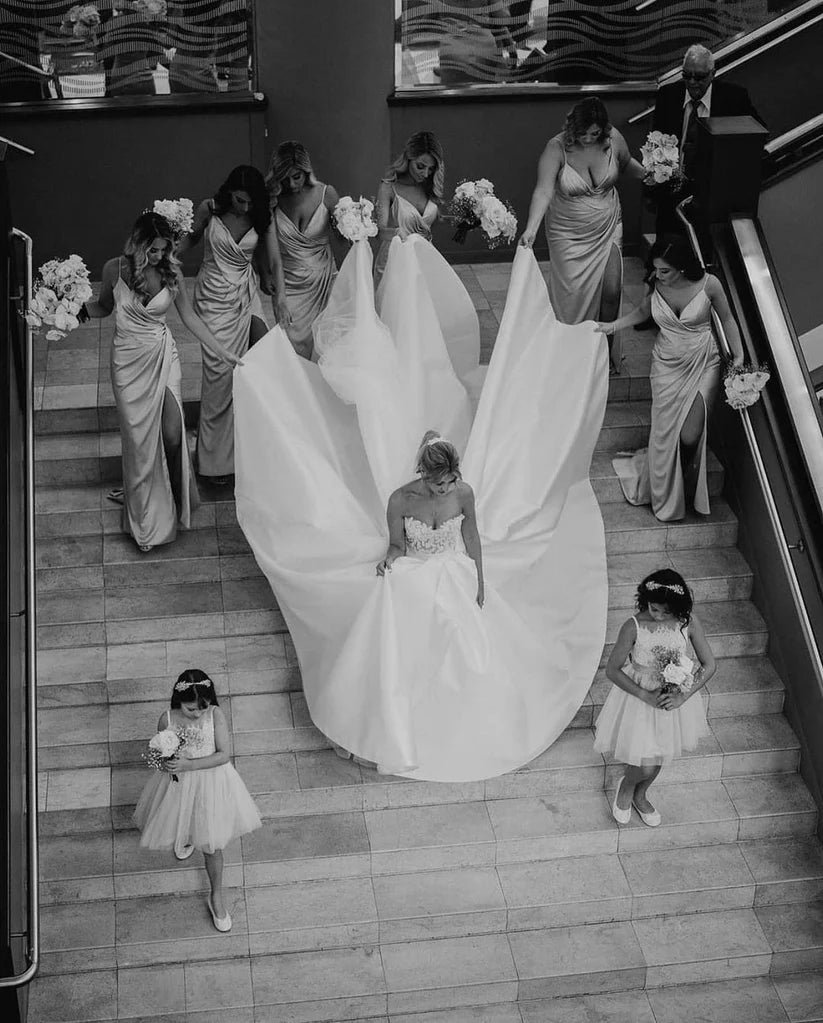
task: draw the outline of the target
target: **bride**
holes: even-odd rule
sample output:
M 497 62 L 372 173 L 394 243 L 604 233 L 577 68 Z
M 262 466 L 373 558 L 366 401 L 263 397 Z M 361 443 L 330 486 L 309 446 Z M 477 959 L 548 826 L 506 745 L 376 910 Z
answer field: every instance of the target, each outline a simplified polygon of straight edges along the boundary
M 332 741 L 385 771 L 419 779 L 460 782 L 488 778 L 525 765 L 559 737 L 585 699 L 603 649 L 607 594 L 603 525 L 587 472 L 604 413 L 608 378 L 606 347 L 591 322 L 567 327 L 556 322 L 539 268 L 531 250 L 518 249 L 494 355 L 481 388 L 474 328 L 465 321 L 466 295 L 443 290 L 454 274 L 425 238 L 393 239 L 381 294 L 380 318 L 374 308 L 370 250 L 365 242 L 354 243 L 316 328 L 317 365 L 298 358 L 278 326 L 251 350 L 235 376 L 238 519 L 275 593 L 297 650 L 306 698 L 313 721 Z M 404 483 L 416 465 L 419 479 Z

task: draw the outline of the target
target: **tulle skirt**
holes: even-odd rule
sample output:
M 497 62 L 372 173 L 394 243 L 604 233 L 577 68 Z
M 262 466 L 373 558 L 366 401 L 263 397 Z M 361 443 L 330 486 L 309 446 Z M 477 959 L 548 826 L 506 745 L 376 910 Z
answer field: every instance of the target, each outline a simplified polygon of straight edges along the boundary
M 616 761 L 635 766 L 655 766 L 680 756 L 683 751 L 694 749 L 700 739 L 708 733 L 705 706 L 699 693 L 692 696 L 681 706 L 673 710 L 659 709 L 614 686 L 609 693 L 595 724 L 596 731 L 594 749 L 599 752 L 613 755 Z M 624 670 L 629 676 L 633 674 L 630 664 Z
M 253 799 L 233 765 L 228 763 L 202 770 L 181 772 L 176 783 L 168 773 L 154 772 L 142 792 L 134 813 L 134 821 L 142 832 L 140 846 L 152 849 L 171 849 L 177 844 L 192 844 L 200 852 L 211 853 L 222 849 L 234 839 L 261 827 L 261 820 Z

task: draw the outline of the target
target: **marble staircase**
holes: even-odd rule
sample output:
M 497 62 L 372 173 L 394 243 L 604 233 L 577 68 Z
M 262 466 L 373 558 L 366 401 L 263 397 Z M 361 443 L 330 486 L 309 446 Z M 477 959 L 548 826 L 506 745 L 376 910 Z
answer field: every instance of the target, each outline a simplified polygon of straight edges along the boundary
M 784 688 L 768 657 L 768 628 L 751 600 L 752 573 L 736 546 L 737 520 L 722 497 L 722 468 L 711 462 L 712 515 L 666 524 L 624 502 L 611 465 L 611 453 L 643 444 L 649 425 L 648 334 L 629 338 L 624 375 L 610 380 L 610 403 L 590 473 L 606 524 L 610 593 L 605 660 L 644 573 L 673 565 L 691 582 L 720 669 L 706 688 L 711 734 L 696 751 L 664 769 L 652 792 L 665 821 L 654 831 L 636 820 L 619 830 L 608 812 L 618 768 L 592 750 L 592 724 L 610 686 L 601 668 L 576 719 L 556 744 L 521 771 L 484 782 L 448 785 L 389 778 L 336 756 L 308 718 L 297 663 L 282 617 L 236 523 L 230 493 L 208 493 L 191 530 L 168 547 L 143 555 L 119 531 L 119 509 L 105 498 L 119 474 L 119 440 L 105 373 L 107 324 L 43 350 L 37 429 L 38 625 L 43 964 L 31 991 L 31 1023 L 126 1019 L 186 1023 L 670 1023 L 702 1019 L 721 1023 L 823 1020 L 823 851 L 817 838 L 818 812 L 798 772 L 800 747 L 782 712 Z M 214 931 L 205 906 L 206 877 L 198 857 L 183 863 L 139 848 L 130 813 L 147 775 L 139 755 L 167 700 L 172 679 L 186 666 L 200 666 L 211 673 L 232 726 L 236 765 L 259 804 L 265 826 L 226 851 L 226 880 L 234 927 L 229 936 Z M 488 352 L 505 292 L 507 266 L 459 269 L 477 306 Z M 197 403 L 197 348 L 177 327 L 188 402 Z M 639 287 L 636 269 L 627 261 L 627 289 Z

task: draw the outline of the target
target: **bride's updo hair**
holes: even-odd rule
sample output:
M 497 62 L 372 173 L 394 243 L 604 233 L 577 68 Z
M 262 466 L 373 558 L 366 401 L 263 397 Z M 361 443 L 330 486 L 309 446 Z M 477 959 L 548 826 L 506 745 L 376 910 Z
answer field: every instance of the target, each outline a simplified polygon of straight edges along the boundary
M 171 225 L 165 217 L 151 211 L 147 211 L 140 215 L 135 223 L 131 233 L 124 246 L 123 252 L 130 270 L 130 288 L 145 300 L 151 298 L 144 271 L 148 264 L 147 251 L 158 238 L 168 243 L 162 257 L 156 265 L 162 284 L 174 295 L 178 286 L 178 273 L 180 264 L 176 256 L 177 241 Z
M 456 448 L 448 441 L 444 439 L 434 430 L 428 430 L 424 436 L 418 450 L 416 462 L 416 472 L 423 477 L 436 481 L 450 475 L 460 478 L 460 465 L 459 458 Z

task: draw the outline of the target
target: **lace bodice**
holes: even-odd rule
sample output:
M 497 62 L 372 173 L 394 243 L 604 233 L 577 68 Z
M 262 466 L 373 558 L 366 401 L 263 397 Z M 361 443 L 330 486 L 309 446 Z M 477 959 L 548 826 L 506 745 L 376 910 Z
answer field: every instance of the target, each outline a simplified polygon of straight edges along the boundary
M 168 719 L 171 725 L 184 735 L 186 741 L 181 756 L 187 759 L 197 759 L 212 755 L 216 750 L 213 715 L 214 709 L 212 705 L 200 719 L 202 725 L 189 724 L 185 726 L 175 725 L 170 715 Z
M 463 551 L 464 547 L 462 539 L 462 522 L 464 517 L 462 513 L 445 520 L 440 526 L 435 528 L 409 515 L 404 518 L 407 552 L 411 554 L 430 556 L 450 551 Z
M 630 656 L 631 663 L 640 676 L 637 681 L 643 686 L 643 675 L 650 677 L 650 673 L 655 671 L 655 656 L 652 651 L 655 647 L 660 646 L 675 650 L 684 655 L 687 649 L 687 628 L 675 623 L 650 628 L 646 623 L 634 617 L 636 628 L 636 640 Z M 659 681 L 655 678 L 651 679 L 652 684 L 644 688 L 655 688 Z

